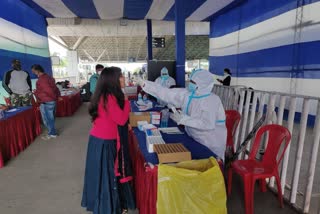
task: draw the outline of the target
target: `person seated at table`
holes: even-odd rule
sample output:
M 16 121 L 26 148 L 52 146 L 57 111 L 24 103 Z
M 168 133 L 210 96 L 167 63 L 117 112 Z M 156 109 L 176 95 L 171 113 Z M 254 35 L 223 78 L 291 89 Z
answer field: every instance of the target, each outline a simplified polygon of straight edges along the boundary
M 100 64 L 97 64 L 95 68 L 96 69 L 96 73 L 91 76 L 89 81 L 90 83 L 90 92 L 93 94 L 96 88 L 96 85 L 99 77 L 101 73 L 104 68 L 104 66 Z
M 176 81 L 171 77 L 169 75 L 168 69 L 165 67 L 164 66 L 161 70 L 161 75 L 155 81 L 155 82 L 163 87 L 170 88 L 174 87 L 176 85 Z M 158 98 L 157 101 L 160 105 L 164 106 L 168 104 Z
M 42 117 L 43 123 L 46 127 L 49 133 L 45 136 L 41 139 L 48 140 L 57 137 L 57 133 L 55 127 L 55 116 L 56 102 L 58 99 L 60 95 L 60 91 L 59 90 L 56 86 L 54 78 L 45 73 L 45 72 L 41 65 L 36 64 L 31 67 L 32 71 L 38 78 L 38 80 L 36 84 L 36 88 L 34 91 L 34 93 L 36 97 L 38 103 L 40 103 L 40 110 Z
M 56 85 L 59 90 L 62 91 L 64 90 L 62 84 L 62 82 L 57 82 Z
M 11 105 L 15 107 L 25 106 L 29 106 L 32 105 L 32 87 L 31 80 L 30 76 L 28 72 L 22 70 L 21 66 L 21 62 L 16 59 L 12 61 L 12 70 L 9 71 L 5 73 L 2 84 L 4 89 L 5 89 L 10 96 Z
M 184 111 L 173 114 L 173 119 L 180 125 L 184 125 L 187 133 L 191 137 L 196 141 L 206 146 L 221 159 L 224 160 L 224 157 L 226 146 L 227 131 L 225 123 L 226 116 L 225 115 L 225 111 L 219 97 L 212 93 L 214 82 L 212 74 L 205 70 L 199 69 L 192 72 L 188 88 L 183 89 L 179 88 L 170 89 L 163 87 L 159 87 L 159 85 L 149 81 L 140 81 L 143 86 L 143 90 L 151 95 L 159 98 L 167 103 L 183 110 Z
M 86 164 L 83 193 L 81 205 L 91 212 L 102 214 L 120 213 L 128 209 L 135 209 L 135 205 L 133 191 L 129 182 L 132 180 L 131 168 L 128 145 L 128 121 L 130 109 L 130 104 L 127 97 L 123 92 L 125 85 L 125 80 L 121 73 L 121 69 L 117 67 L 108 67 L 103 70 L 97 82 L 96 89 L 92 97 L 89 107 L 89 111 L 93 124 L 90 134 L 87 152 Z
M 158 77 L 155 81 L 156 83 L 161 85 L 162 86 L 167 88 L 171 88 L 171 87 L 176 85 L 176 81 L 170 76 L 169 75 L 168 69 L 165 67 L 164 66 L 161 70 L 161 74 L 160 77 Z

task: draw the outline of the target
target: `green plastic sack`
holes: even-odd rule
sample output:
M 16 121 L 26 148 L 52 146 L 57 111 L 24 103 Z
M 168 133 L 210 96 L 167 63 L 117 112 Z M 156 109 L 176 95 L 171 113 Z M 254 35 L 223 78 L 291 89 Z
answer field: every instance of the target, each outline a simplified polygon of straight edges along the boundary
M 226 199 L 226 193 L 224 179 L 218 163 L 214 158 L 208 158 L 210 159 L 197 160 L 182 162 L 175 165 L 168 165 L 160 164 L 158 168 L 157 214 L 227 214 Z

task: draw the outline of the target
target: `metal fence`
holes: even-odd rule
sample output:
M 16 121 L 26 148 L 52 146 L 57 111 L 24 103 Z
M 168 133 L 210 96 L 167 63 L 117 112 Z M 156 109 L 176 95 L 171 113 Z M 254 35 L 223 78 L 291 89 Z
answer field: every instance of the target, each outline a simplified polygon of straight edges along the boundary
M 292 135 L 292 139 L 287 149 L 280 168 L 281 178 L 281 183 L 285 199 L 298 209 L 304 213 L 320 213 L 319 209 L 320 193 L 320 164 L 316 162 L 319 155 L 320 129 L 320 98 L 288 94 L 276 92 L 259 91 L 237 86 L 233 87 L 229 87 L 216 85 L 212 91 L 219 96 L 226 110 L 231 109 L 240 111 L 241 117 L 241 121 L 235 135 L 234 144 L 235 150 L 253 127 L 256 121 L 265 113 L 267 117 L 266 123 L 270 124 L 272 123 L 282 125 L 288 128 Z M 272 190 L 277 191 L 274 185 L 274 179 L 269 179 L 269 186 Z M 250 142 L 247 149 L 250 149 Z M 245 155 L 241 158 L 247 158 Z

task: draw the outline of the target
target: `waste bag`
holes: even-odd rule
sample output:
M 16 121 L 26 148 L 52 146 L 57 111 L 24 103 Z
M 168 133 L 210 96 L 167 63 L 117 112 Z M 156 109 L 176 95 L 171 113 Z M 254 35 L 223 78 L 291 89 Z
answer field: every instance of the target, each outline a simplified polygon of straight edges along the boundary
M 170 165 L 160 164 L 158 167 L 158 180 L 157 203 L 157 214 L 227 214 L 226 199 L 226 193 L 224 179 L 219 165 L 215 158 L 212 157 L 208 159 L 187 161 L 179 163 L 175 165 Z

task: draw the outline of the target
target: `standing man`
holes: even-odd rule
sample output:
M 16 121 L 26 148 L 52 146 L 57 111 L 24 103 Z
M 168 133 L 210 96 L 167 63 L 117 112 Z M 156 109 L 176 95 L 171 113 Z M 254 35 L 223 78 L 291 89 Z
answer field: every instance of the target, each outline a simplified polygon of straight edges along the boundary
M 5 73 L 2 84 L 4 89 L 5 89 L 10 96 L 10 98 L 12 106 L 17 107 L 24 106 L 28 106 L 32 105 L 32 88 L 31 79 L 29 73 L 26 72 L 21 69 L 21 62 L 16 59 L 12 61 L 12 70 L 9 71 Z
M 224 77 L 226 77 L 222 80 L 218 79 L 216 80 L 218 81 L 224 85 L 225 86 L 230 86 L 231 82 L 231 74 L 230 69 L 226 68 L 224 70 Z
M 97 64 L 95 68 L 96 69 L 96 73 L 91 76 L 90 79 L 90 90 L 91 94 L 93 94 L 95 90 L 98 79 L 100 75 L 100 74 L 104 68 L 104 66 L 100 64 Z
M 48 131 L 48 135 L 43 137 L 42 139 L 47 140 L 58 137 L 57 136 L 57 135 L 55 127 L 55 116 L 56 102 L 58 99 L 60 95 L 60 91 L 57 87 L 53 78 L 45 73 L 43 68 L 39 65 L 36 64 L 32 66 L 32 72 L 36 75 L 38 76 L 38 80 L 36 84 L 36 90 L 34 90 L 34 93 L 37 99 L 37 102 L 41 103 L 40 104 L 40 109 L 44 125 L 47 127 Z

